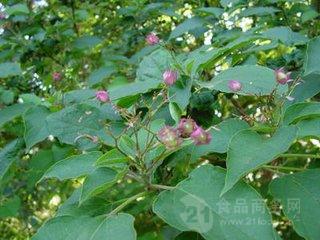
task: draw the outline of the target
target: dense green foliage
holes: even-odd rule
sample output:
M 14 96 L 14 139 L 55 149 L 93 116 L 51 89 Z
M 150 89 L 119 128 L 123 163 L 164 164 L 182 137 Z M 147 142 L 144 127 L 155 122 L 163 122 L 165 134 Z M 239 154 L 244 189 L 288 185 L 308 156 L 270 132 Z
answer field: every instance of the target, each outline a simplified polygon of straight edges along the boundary
M 320 236 L 320 94 L 320 40 L 319 1 L 233 0 L 166 1 L 134 0 L 87 1 L 63 0 L 31 1 L 3 0 L 0 7 L 0 240 L 7 240 L 81 240 L 185 240 L 205 239 L 210 240 L 299 239 L 318 240 Z

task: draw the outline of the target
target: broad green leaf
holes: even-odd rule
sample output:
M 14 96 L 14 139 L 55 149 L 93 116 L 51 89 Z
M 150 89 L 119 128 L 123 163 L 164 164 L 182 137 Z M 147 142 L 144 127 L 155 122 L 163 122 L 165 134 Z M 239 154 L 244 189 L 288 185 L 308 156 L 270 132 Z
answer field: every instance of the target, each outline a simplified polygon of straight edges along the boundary
M 196 9 L 197 11 L 207 13 L 216 17 L 217 18 L 219 18 L 224 12 L 225 11 L 221 8 L 213 7 L 204 7 Z
M 310 240 L 318 240 L 320 235 L 320 188 L 319 184 L 320 180 L 320 169 L 313 169 L 298 173 L 292 174 L 279 178 L 273 180 L 270 185 L 270 192 L 276 200 L 280 200 L 285 214 L 293 224 L 295 231 L 304 238 Z
M 172 190 L 161 192 L 154 203 L 153 210 L 158 216 L 170 225 L 181 231 L 194 231 L 199 233 L 207 240 L 219 240 L 223 239 L 238 240 L 254 240 L 258 238 L 268 240 L 277 239 L 272 227 L 271 216 L 261 196 L 252 188 L 243 182 L 239 182 L 233 189 L 221 198 L 220 194 L 224 184 L 225 174 L 225 170 L 221 168 L 210 165 L 205 165 L 196 169 L 190 174 L 189 178 L 181 182 Z M 261 207 L 258 211 L 257 204 Z
M 136 233 L 134 229 L 134 218 L 128 214 L 121 213 L 117 215 L 92 217 L 88 216 L 63 216 L 54 218 L 45 223 L 32 238 L 32 240 L 99 240 L 103 239 L 114 240 L 136 240 Z
M 91 89 L 82 89 L 80 90 L 75 90 L 68 92 L 63 96 L 63 100 L 64 104 L 68 105 L 70 104 L 79 103 L 89 99 L 95 97 L 95 90 Z
M 174 60 L 169 52 L 163 49 L 157 49 L 149 55 L 145 56 L 139 65 L 136 75 L 137 75 L 137 81 L 141 81 L 145 84 L 153 82 L 162 83 L 163 81 L 163 73 L 168 69 L 172 68 L 174 64 Z
M 33 189 L 36 184 L 50 167 L 58 161 L 65 158 L 69 155 L 72 150 L 72 148 L 68 146 L 62 147 L 56 146 L 58 145 L 53 145 L 51 149 L 40 149 L 36 154 L 32 156 L 31 160 L 28 162 L 27 181 L 27 186 L 29 190 Z
M 110 97 L 112 101 L 117 100 L 130 96 L 134 96 L 140 94 L 145 93 L 151 90 L 155 89 L 159 87 L 159 82 L 151 81 L 147 81 L 149 82 L 135 82 L 120 86 L 113 88 L 109 91 Z
M 24 114 L 25 128 L 25 132 L 24 137 L 26 144 L 26 148 L 29 149 L 35 145 L 36 144 L 42 141 L 47 138 L 50 134 L 47 124 L 46 119 L 48 115 L 49 117 L 50 112 L 46 107 L 40 106 L 35 106 L 30 109 Z
M 169 102 L 169 108 L 170 114 L 173 120 L 177 123 L 178 123 L 180 119 L 182 114 L 181 111 L 181 110 L 178 105 L 174 102 Z
M 99 136 L 104 135 L 103 125 L 101 121 L 102 117 L 100 111 L 96 108 L 86 104 L 79 104 L 64 108 L 58 112 L 52 114 L 47 117 L 47 121 L 48 127 L 50 133 L 55 136 L 62 142 L 69 144 L 75 145 L 79 143 L 81 144 L 83 139 L 89 142 L 87 143 L 93 143 L 85 136 Z
M 42 177 L 40 181 L 44 179 L 51 178 L 56 178 L 62 181 L 63 180 L 71 179 L 87 175 L 89 174 L 95 170 L 95 163 L 98 158 L 101 157 L 102 153 L 100 152 L 90 152 L 83 154 L 79 155 L 75 155 L 57 162 L 57 163 L 51 166 L 45 173 Z
M 246 17 L 254 15 L 258 16 L 273 15 L 277 12 L 281 11 L 280 10 L 276 8 L 272 7 L 249 7 L 247 8 L 241 12 L 240 12 L 239 16 L 242 17 Z
M 104 214 L 113 210 L 114 208 L 112 202 L 107 201 L 105 196 L 103 195 L 96 196 L 89 199 L 85 202 L 80 205 L 80 200 L 82 189 L 83 188 L 77 188 L 67 200 L 61 205 L 60 205 L 58 210 L 55 216 L 82 216 L 80 215 L 96 216 Z
M 13 217 L 17 216 L 21 205 L 21 201 L 19 197 L 17 196 L 12 197 L 14 198 L 9 199 L 2 204 L 0 206 L 0 219 L 2 218 Z
M 118 179 L 118 173 L 117 171 L 107 167 L 101 167 L 94 170 L 94 171 L 87 175 L 82 187 L 82 190 L 80 202 L 81 203 L 94 196 L 104 191 L 114 184 Z
M 123 166 L 122 164 L 126 163 L 127 161 L 127 157 L 120 152 L 120 151 L 116 149 L 112 149 L 103 155 L 97 160 L 96 165 L 100 166 L 104 166 L 112 168 L 114 167 Z
M 303 103 L 299 103 L 292 105 L 286 109 L 283 119 L 283 124 L 287 125 L 301 120 L 304 119 L 320 116 L 320 103 L 318 102 L 307 102 Z
M 273 160 L 279 155 L 287 151 L 296 137 L 297 128 L 292 126 L 280 128 L 271 138 L 264 138 L 255 132 L 249 129 L 247 130 L 243 130 L 234 135 L 229 144 L 226 163 L 227 163 L 227 173 L 225 183 L 225 185 L 221 194 L 224 194 L 228 191 L 246 174 Z
M 278 26 L 280 27 L 274 27 L 269 29 L 262 33 L 262 35 L 269 38 L 273 40 L 277 40 L 287 45 L 301 45 L 305 44 L 308 40 L 308 38 L 300 33 L 298 32 L 294 32 L 288 27 Z
M 7 122 L 8 122 L 21 115 L 29 109 L 32 105 L 28 104 L 16 104 L 12 105 L 0 110 L 0 127 Z
M 92 72 L 89 77 L 88 80 L 89 85 L 92 86 L 96 84 L 100 83 L 105 79 L 109 77 L 109 76 L 115 72 L 115 68 L 111 66 L 104 66 Z
M 312 136 L 320 138 L 320 118 L 316 118 L 314 119 L 308 119 L 300 121 L 296 124 L 296 125 L 298 129 L 297 135 L 299 138 L 308 137 L 312 137 Z
M 243 0 L 220 0 L 220 4 L 225 8 L 228 7 L 232 7 L 236 6 L 241 3 L 242 3 L 246 2 Z
M 14 100 L 14 92 L 10 90 L 5 90 L 0 87 L 0 103 L 7 104 L 5 105 L 12 104 Z
M 295 86 L 295 87 L 290 95 L 290 96 L 294 98 L 292 101 L 287 100 L 285 104 L 286 107 L 296 103 L 301 102 L 316 95 L 320 92 L 320 74 L 313 73 L 302 77 L 302 80 L 299 85 Z
M 50 103 L 35 95 L 36 94 L 32 94 L 26 93 L 28 94 L 20 94 L 19 97 L 20 98 L 23 100 L 23 103 L 29 104 L 40 105 L 41 105 L 49 107 L 52 105 Z
M 79 38 L 73 43 L 74 48 L 83 50 L 86 49 L 92 48 L 101 43 L 102 43 L 102 39 L 96 36 L 83 36 Z
M 9 16 L 11 15 L 28 14 L 29 14 L 29 9 L 27 5 L 27 4 L 20 3 L 18 4 L 17 4 L 10 6 L 8 8 L 7 7 L 5 11 Z
M 19 64 L 17 63 L 10 62 L 6 62 L 4 63 L 0 63 L 0 78 L 5 78 L 13 76 L 21 75 L 22 73 L 22 71 Z
M 191 96 L 192 79 L 182 79 L 169 88 L 169 99 L 170 103 L 176 103 L 179 108 L 183 111 L 185 110 L 189 103 L 189 100 Z
M 169 39 L 177 38 L 178 37 L 183 34 L 191 30 L 198 29 L 196 28 L 201 28 L 204 24 L 205 23 L 202 18 L 197 17 L 193 17 L 188 19 L 187 19 L 176 27 L 171 33 L 169 37 Z
M 21 149 L 23 145 L 23 141 L 20 139 L 16 139 L 8 144 L 3 148 L 0 151 L 0 182 L 14 161 L 18 159 L 18 154 Z
M 269 95 L 277 86 L 277 84 L 275 76 L 274 71 L 266 67 L 249 65 L 239 66 L 227 69 L 228 70 L 223 71 L 215 77 L 208 83 L 203 83 L 202 86 L 211 89 L 213 89 L 228 93 L 232 93 L 233 91 L 229 89 L 228 84 L 229 80 L 238 80 L 242 85 L 242 89 L 236 94 L 245 95 Z M 283 93 L 288 88 L 283 86 L 278 86 L 278 92 Z
M 202 156 L 215 152 L 219 153 L 223 153 L 227 152 L 227 149 L 229 142 L 233 135 L 242 130 L 249 128 L 249 125 L 245 122 L 241 120 L 237 119 L 227 119 L 219 124 L 214 128 L 210 130 L 211 135 L 212 139 L 210 143 L 206 145 L 201 145 L 197 146 L 193 144 L 189 146 L 185 147 L 178 152 L 174 154 L 174 158 L 180 160 L 184 159 L 188 159 L 189 161 L 194 162 Z
M 248 35 L 243 35 L 243 32 L 239 37 L 235 37 L 235 39 L 227 44 L 227 45 L 221 48 L 216 48 L 209 46 L 205 45 L 193 51 L 189 54 L 185 64 L 189 70 L 191 67 L 190 71 L 193 76 L 197 74 L 199 70 L 207 69 L 211 69 L 216 63 L 224 57 L 236 50 L 247 46 L 248 45 L 252 45 L 256 40 L 261 39 L 265 39 L 265 37 Z
M 308 42 L 305 56 L 304 65 L 304 74 L 305 76 L 310 74 L 312 73 L 316 73 L 320 74 L 319 63 L 319 57 L 318 57 L 320 53 L 320 37 L 319 37 L 312 39 Z

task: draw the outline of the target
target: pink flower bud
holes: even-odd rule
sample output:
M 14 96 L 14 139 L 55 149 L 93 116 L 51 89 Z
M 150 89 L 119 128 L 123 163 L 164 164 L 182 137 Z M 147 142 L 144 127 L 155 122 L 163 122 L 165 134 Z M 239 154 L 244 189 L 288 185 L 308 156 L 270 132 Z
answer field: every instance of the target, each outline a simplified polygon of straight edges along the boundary
M 228 82 L 228 86 L 231 91 L 236 92 L 240 91 L 242 87 L 241 83 L 239 81 L 235 80 L 231 80 Z
M 53 80 L 58 81 L 60 81 L 62 78 L 62 76 L 60 72 L 54 72 L 52 75 Z
M 197 128 L 197 124 L 196 123 L 193 119 L 189 118 L 182 118 L 179 123 L 178 128 L 179 131 L 181 136 L 184 137 L 190 137 L 191 133 Z
M 96 94 L 96 99 L 100 101 L 101 102 L 109 102 L 110 100 L 110 99 L 109 95 L 107 91 L 101 90 L 102 91 L 97 91 Z
M 176 81 L 178 77 L 178 73 L 176 71 L 172 70 L 166 70 L 163 74 L 163 81 L 164 81 L 166 85 L 170 86 L 174 84 Z
M 158 136 L 161 141 L 166 147 L 168 149 L 173 149 L 177 147 L 182 143 L 182 139 L 180 138 L 178 130 L 169 126 L 165 126 L 158 132 Z
M 287 83 L 291 80 L 291 72 L 285 73 L 283 66 L 282 68 L 275 70 L 276 79 L 278 83 L 283 85 Z
M 155 33 L 151 33 L 147 35 L 145 39 L 146 41 L 149 45 L 154 45 L 159 43 L 159 38 Z
M 193 139 L 195 144 L 198 145 L 209 144 L 211 140 L 211 134 L 200 127 L 198 126 L 190 135 L 192 139 Z
M 0 20 L 2 20 L 6 18 L 6 14 L 2 12 L 0 12 Z

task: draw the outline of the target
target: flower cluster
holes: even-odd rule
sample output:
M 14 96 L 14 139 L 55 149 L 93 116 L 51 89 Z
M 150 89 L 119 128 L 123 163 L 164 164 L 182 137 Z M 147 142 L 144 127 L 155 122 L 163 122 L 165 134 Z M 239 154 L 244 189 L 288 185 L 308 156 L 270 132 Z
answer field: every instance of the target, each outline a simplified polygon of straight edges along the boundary
M 282 68 L 275 70 L 276 79 L 279 84 L 284 85 L 288 83 L 290 80 L 291 82 L 291 72 L 287 72 L 287 73 L 285 72 L 283 66 Z
M 104 90 L 99 90 L 101 91 L 97 91 L 95 95 L 96 95 L 96 99 L 101 102 L 105 103 L 110 101 L 110 98 L 108 92 Z
M 151 33 L 147 35 L 145 39 L 148 44 L 151 45 L 155 45 L 159 43 L 159 38 L 155 33 Z
M 194 141 L 195 145 L 198 145 L 209 144 L 211 140 L 211 135 L 210 133 L 199 126 L 198 126 L 194 120 L 190 118 L 182 118 L 179 123 L 177 128 L 175 128 L 168 126 L 163 127 L 158 133 L 158 136 L 162 143 L 169 149 L 173 149 L 180 146 L 182 142 L 183 138 L 189 138 L 189 137 Z
M 60 72 L 54 72 L 52 75 L 53 80 L 56 81 L 60 81 L 62 78 L 62 76 Z

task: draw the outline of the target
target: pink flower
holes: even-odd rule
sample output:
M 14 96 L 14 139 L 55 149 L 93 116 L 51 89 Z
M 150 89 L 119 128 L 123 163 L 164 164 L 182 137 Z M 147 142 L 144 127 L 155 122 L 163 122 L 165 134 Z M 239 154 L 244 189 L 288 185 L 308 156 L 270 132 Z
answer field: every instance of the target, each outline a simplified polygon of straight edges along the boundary
M 212 138 L 210 133 L 206 131 L 200 127 L 198 126 L 190 135 L 196 145 L 200 145 L 209 144 Z
M 275 70 L 276 79 L 278 83 L 283 85 L 287 83 L 291 80 L 291 72 L 285 73 L 283 66 L 282 68 L 278 69 Z
M 240 91 L 242 87 L 241 83 L 239 81 L 235 80 L 231 80 L 228 82 L 228 86 L 231 91 L 236 92 Z
M 100 101 L 101 102 L 109 102 L 110 100 L 110 98 L 108 92 L 103 90 L 99 90 L 101 91 L 97 91 L 96 94 L 96 99 Z
M 6 14 L 2 12 L 0 12 L 0 20 L 2 20 L 6 18 Z
M 182 118 L 179 123 L 178 128 L 179 131 L 181 136 L 184 137 L 190 137 L 191 133 L 197 128 L 197 124 L 196 123 L 193 119 L 189 118 Z
M 62 76 L 60 72 L 54 72 L 52 75 L 53 80 L 58 81 L 60 81 L 62 78 Z
M 170 70 L 166 70 L 163 74 L 163 81 L 164 81 L 166 85 L 170 86 L 174 84 L 176 81 L 178 77 L 178 75 L 177 71 L 172 70 L 168 69 Z
M 146 41 L 149 45 L 154 45 L 159 43 L 159 38 L 155 33 L 151 33 L 147 35 L 145 39 Z
M 169 126 L 165 126 L 158 132 L 158 136 L 161 141 L 166 147 L 168 149 L 173 149 L 177 147 L 182 143 L 182 139 L 180 137 L 178 130 Z

